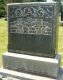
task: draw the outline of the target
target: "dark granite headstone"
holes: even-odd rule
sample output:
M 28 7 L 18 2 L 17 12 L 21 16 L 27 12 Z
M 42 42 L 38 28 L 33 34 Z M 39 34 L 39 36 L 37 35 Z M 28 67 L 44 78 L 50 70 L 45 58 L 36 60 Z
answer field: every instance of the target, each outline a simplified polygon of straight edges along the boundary
M 38 56 L 53 57 L 54 57 L 55 53 L 56 44 L 56 40 L 57 36 L 56 38 L 57 22 L 56 24 L 57 20 L 57 6 L 55 2 L 51 3 L 43 2 L 32 2 L 30 3 L 14 3 L 8 4 L 8 27 L 9 25 L 8 33 L 9 31 L 8 35 L 9 34 L 8 38 L 9 36 L 8 41 L 8 51 L 11 52 L 21 53 L 26 54 Z
M 63 5 L 61 5 L 61 21 L 63 21 Z

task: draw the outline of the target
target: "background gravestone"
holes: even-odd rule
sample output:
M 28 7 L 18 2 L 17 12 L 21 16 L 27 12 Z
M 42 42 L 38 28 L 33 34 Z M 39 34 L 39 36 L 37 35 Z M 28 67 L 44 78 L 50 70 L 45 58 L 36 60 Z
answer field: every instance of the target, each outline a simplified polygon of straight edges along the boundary
M 61 7 L 61 21 L 63 21 L 63 4 Z
M 8 21 L 9 29 L 8 33 L 9 31 L 8 46 L 8 51 L 11 52 L 21 53 L 25 54 L 29 54 L 37 56 L 38 56 L 54 57 L 55 56 L 55 52 L 57 41 L 56 42 L 57 35 L 56 37 L 57 27 L 57 7 L 56 3 L 51 3 L 43 2 L 45 3 L 40 2 L 42 3 L 38 3 L 34 2 L 36 3 L 30 3 L 10 4 L 12 5 L 8 4 Z

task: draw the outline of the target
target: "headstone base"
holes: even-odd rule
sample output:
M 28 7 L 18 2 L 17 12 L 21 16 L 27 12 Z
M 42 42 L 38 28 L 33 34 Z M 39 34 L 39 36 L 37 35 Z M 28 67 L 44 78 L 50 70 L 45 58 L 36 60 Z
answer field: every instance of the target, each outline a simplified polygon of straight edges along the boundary
M 14 78 L 11 80 L 17 80 L 15 79 L 24 80 L 58 80 L 56 78 L 52 78 L 41 76 L 39 76 L 31 74 L 19 72 L 11 70 L 0 68 L 0 74 L 5 76 L 6 78 L 6 76 L 9 77 Z M 10 79 L 5 79 L 8 80 Z
M 43 76 L 39 76 L 25 73 L 14 71 L 6 69 L 0 68 L 0 76 L 1 74 L 0 79 L 3 80 L 63 80 L 63 68 L 60 68 L 59 73 L 57 78 L 52 78 Z
M 33 56 L 29 55 L 19 54 L 7 52 L 4 54 L 3 55 L 3 67 L 6 69 L 8 69 L 16 71 L 29 73 L 42 76 L 43 75 L 51 76 L 56 77 L 57 77 L 59 69 L 60 63 L 60 55 L 56 54 L 55 58 L 51 58 L 41 57 Z

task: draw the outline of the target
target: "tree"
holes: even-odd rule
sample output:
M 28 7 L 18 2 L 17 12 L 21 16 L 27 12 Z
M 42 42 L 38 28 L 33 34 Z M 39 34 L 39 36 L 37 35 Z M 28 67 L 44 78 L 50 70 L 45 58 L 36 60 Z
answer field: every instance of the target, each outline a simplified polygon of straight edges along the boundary
M 4 17 L 6 13 L 6 1 L 8 0 L 0 0 L 0 17 Z

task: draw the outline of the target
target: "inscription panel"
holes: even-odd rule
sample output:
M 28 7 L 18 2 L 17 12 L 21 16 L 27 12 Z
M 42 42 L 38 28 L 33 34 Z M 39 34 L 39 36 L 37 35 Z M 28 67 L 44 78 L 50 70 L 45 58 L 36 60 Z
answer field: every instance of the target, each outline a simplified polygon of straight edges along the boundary
M 31 5 L 26 6 L 22 6 L 21 5 L 17 6 L 11 6 L 13 7 L 9 6 L 10 11 L 8 12 L 10 12 L 9 17 L 11 28 L 10 29 L 10 33 L 25 34 L 32 34 L 39 35 L 37 34 L 44 35 L 50 35 L 51 37 L 52 33 L 52 31 L 53 25 L 52 23 L 54 20 L 53 16 L 54 18 L 54 12 L 53 14 L 54 10 L 54 6 L 52 5 L 47 6 L 49 5 L 47 5 L 43 6 L 45 5 L 36 6 L 38 5 L 33 6 L 35 5 L 31 6 L 33 5 L 29 6 Z
M 9 32 L 9 45 L 8 50 L 14 52 L 29 54 L 34 55 L 42 56 L 46 56 L 50 57 L 55 55 L 53 55 L 54 51 L 54 46 L 55 48 L 54 44 L 55 46 L 54 42 L 55 44 L 54 37 L 55 37 L 54 35 L 55 21 L 54 23 L 55 19 L 54 17 L 56 17 L 55 14 L 55 8 L 56 4 L 50 3 L 41 3 L 37 2 L 39 3 L 34 3 L 28 4 L 30 3 L 22 4 L 23 3 L 19 4 L 8 4 L 8 16 Z

